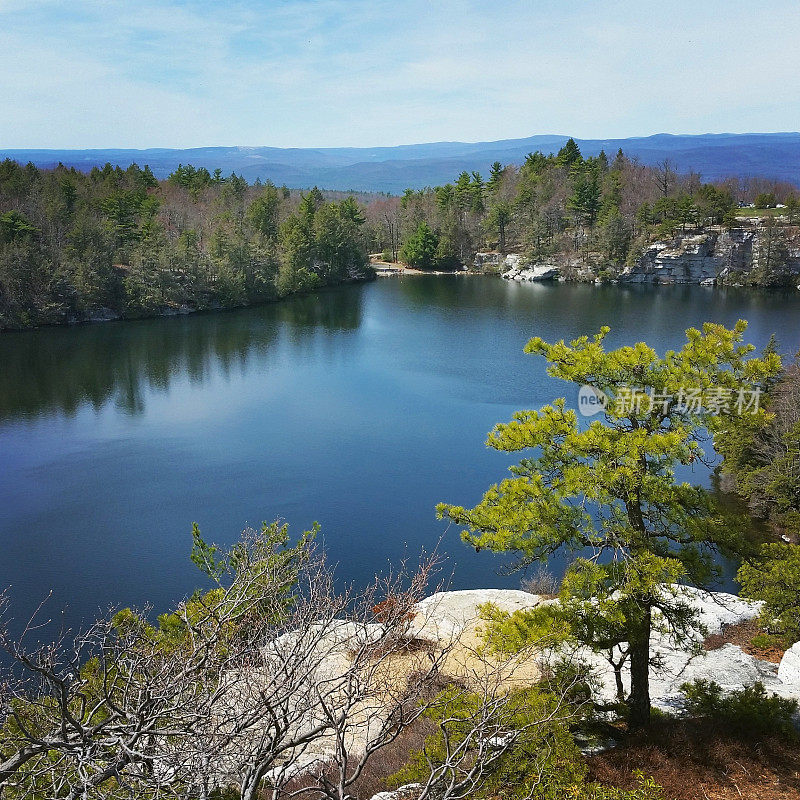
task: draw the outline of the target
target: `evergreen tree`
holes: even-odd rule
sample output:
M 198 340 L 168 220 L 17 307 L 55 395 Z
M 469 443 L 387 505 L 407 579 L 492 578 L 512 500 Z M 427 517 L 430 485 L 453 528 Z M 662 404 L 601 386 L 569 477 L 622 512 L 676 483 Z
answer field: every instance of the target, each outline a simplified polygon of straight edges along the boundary
M 510 203 L 504 202 L 498 202 L 491 207 L 486 223 L 489 230 L 497 236 L 498 248 L 501 253 L 506 251 L 506 230 L 512 218 Z
M 479 215 L 485 211 L 484 198 L 485 186 L 481 175 L 477 172 L 472 172 L 471 197 L 470 210 L 472 214 Z
M 600 209 L 601 201 L 601 192 L 599 179 L 596 170 L 590 169 L 588 170 L 580 170 L 575 173 L 572 184 L 573 190 L 567 201 L 567 207 L 574 212 L 581 224 L 593 227 Z
M 631 692 L 627 700 L 632 727 L 646 726 L 650 719 L 650 642 L 654 627 L 664 629 L 685 646 L 694 641 L 688 632 L 696 621 L 677 584 L 709 585 L 717 574 L 713 553 L 743 546 L 730 519 L 726 519 L 706 489 L 676 480 L 675 468 L 704 459 L 701 444 L 708 432 L 720 430 L 725 420 L 704 403 L 698 408 L 681 400 L 687 390 L 736 392 L 759 383 L 780 371 L 780 359 L 773 354 L 764 359 L 748 357 L 753 348 L 742 344 L 746 323 L 740 321 L 732 331 L 708 322 L 701 331 L 689 329 L 684 347 L 660 357 L 644 343 L 606 351 L 603 346 L 608 327 L 594 337 L 550 344 L 537 337 L 528 342 L 526 352 L 546 357 L 549 374 L 580 386 L 588 386 L 609 400 L 601 417 L 584 426 L 562 398 L 536 411 L 519 411 L 510 423 L 496 426 L 487 443 L 499 451 L 525 453 L 508 478 L 491 487 L 473 510 L 441 503 L 437 513 L 464 527 L 462 538 L 477 549 L 520 553 L 523 563 L 545 560 L 559 552 L 576 554 L 564 582 L 566 596 L 590 613 L 598 606 L 624 630 L 630 656 Z
M 496 161 L 491 165 L 490 172 L 490 179 L 487 186 L 488 189 L 491 194 L 496 194 L 500 187 L 504 173 L 504 168 L 500 161 Z M 527 158 L 531 158 L 530 154 Z
M 437 236 L 426 222 L 421 221 L 411 236 L 404 242 L 399 255 L 401 260 L 412 267 L 424 270 L 432 269 L 435 265 L 438 242 Z
M 570 169 L 574 166 L 579 165 L 583 162 L 582 154 L 577 144 L 574 139 L 570 137 L 563 147 L 559 151 L 556 158 L 556 163 L 561 167 Z
M 277 236 L 279 207 L 280 203 L 276 187 L 268 181 L 261 193 L 250 205 L 247 211 L 248 220 L 255 231 L 266 239 L 273 239 Z

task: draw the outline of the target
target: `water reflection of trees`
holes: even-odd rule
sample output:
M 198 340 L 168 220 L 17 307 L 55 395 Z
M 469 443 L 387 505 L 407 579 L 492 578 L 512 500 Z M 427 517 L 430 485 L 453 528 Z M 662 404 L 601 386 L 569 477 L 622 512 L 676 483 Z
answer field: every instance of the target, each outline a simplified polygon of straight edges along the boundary
M 362 287 L 345 287 L 250 309 L 177 318 L 101 324 L 70 329 L 57 328 L 4 334 L 0 338 L 0 420 L 28 419 L 55 412 L 73 415 L 85 404 L 98 409 L 112 401 L 128 414 L 137 415 L 143 413 L 146 388 L 167 390 L 175 379 L 184 378 L 200 388 L 212 373 L 251 369 L 254 363 L 262 363 L 283 331 L 291 346 L 303 345 L 319 331 L 344 331 L 360 327 Z

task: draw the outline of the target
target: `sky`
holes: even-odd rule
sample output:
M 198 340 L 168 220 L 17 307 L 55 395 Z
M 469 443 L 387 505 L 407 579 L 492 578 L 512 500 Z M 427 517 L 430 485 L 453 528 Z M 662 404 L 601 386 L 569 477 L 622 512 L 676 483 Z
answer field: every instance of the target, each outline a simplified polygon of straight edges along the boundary
M 796 0 L 552 0 L 451 2 L 447 0 L 283 0 L 240 2 L 207 0 L 0 0 L 0 148 L 187 147 L 222 145 L 305 147 L 389 145 L 447 140 L 480 141 L 558 133 L 583 138 L 614 138 L 658 133 L 763 132 L 800 130 L 800 2 Z

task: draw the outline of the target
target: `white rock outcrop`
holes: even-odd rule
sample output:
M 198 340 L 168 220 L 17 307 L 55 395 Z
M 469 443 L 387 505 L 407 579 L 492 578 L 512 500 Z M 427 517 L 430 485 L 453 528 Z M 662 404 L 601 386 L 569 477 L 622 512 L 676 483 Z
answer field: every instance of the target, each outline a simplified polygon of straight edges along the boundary
M 651 698 L 654 705 L 666 710 L 680 708 L 683 698 L 680 689 L 683 683 L 700 679 L 716 681 L 728 692 L 761 681 L 770 689 L 778 684 L 776 665 L 761 661 L 745 653 L 737 646 L 728 644 L 716 650 L 695 652 L 675 642 L 667 635 L 655 632 L 651 641 L 651 653 L 655 666 L 651 667 L 650 686 Z M 680 600 L 695 610 L 697 626 L 691 635 L 696 645 L 700 645 L 707 634 L 720 633 L 724 627 L 751 619 L 758 615 L 761 605 L 727 593 L 702 591 L 688 587 L 676 587 L 676 593 Z M 617 697 L 613 669 L 603 657 L 586 648 L 580 648 L 573 656 L 593 666 L 600 682 L 599 699 L 611 702 Z M 622 674 L 625 691 L 629 691 L 630 685 L 629 671 L 626 664 Z
M 403 798 L 412 797 L 423 788 L 421 784 L 417 783 L 412 783 L 401 786 L 395 790 L 380 792 L 372 796 L 371 800 L 403 800 Z
M 634 266 L 624 271 L 619 279 L 633 283 L 660 283 L 664 284 L 713 282 L 726 264 L 722 256 L 716 252 L 719 237 L 715 234 L 700 234 L 700 235 L 677 237 L 672 240 L 655 242 L 646 249 Z M 732 245 L 731 250 L 738 255 L 746 250 L 748 257 L 752 249 L 752 234 L 748 233 L 745 242 Z
M 800 642 L 786 654 L 780 673 L 777 665 L 751 656 L 734 644 L 727 644 L 717 649 L 694 651 L 678 645 L 664 634 L 654 633 L 652 642 L 653 667 L 651 671 L 651 694 L 654 705 L 667 710 L 680 708 L 683 700 L 681 684 L 701 679 L 717 682 L 726 691 L 732 691 L 761 682 L 769 692 L 785 697 L 800 699 Z M 422 601 L 418 606 L 419 613 L 412 625 L 411 635 L 444 646 L 480 622 L 480 605 L 491 603 L 509 613 L 533 608 L 543 603 L 556 602 L 517 590 L 481 589 L 438 593 Z M 697 626 L 691 636 L 699 647 L 706 635 L 721 633 L 725 627 L 756 618 L 762 605 L 728 593 L 704 591 L 688 587 L 675 587 L 676 595 L 696 611 Z M 613 702 L 616 692 L 613 670 L 605 659 L 587 648 L 578 648 L 569 655 L 593 666 L 600 682 L 599 699 Z M 623 684 L 629 690 L 629 673 L 626 667 L 623 671 Z
M 695 609 L 698 626 L 692 634 L 696 646 L 693 652 L 677 644 L 664 633 L 654 633 L 651 645 L 653 660 L 650 682 L 652 704 L 666 710 L 679 710 L 683 703 L 681 684 L 700 679 L 715 681 L 727 692 L 762 682 L 769 693 L 800 700 L 800 641 L 788 650 L 780 666 L 755 658 L 731 643 L 710 651 L 702 649 L 704 635 L 722 632 L 725 627 L 751 619 L 759 614 L 762 605 L 727 593 L 707 592 L 686 587 L 671 587 L 672 596 Z M 477 674 L 477 662 L 470 661 L 480 643 L 481 606 L 489 603 L 508 613 L 533 609 L 543 603 L 558 603 L 521 590 L 479 589 L 436 593 L 419 602 L 406 632 L 408 638 L 429 643 L 432 649 L 449 650 L 448 660 L 442 663 L 442 675 Z M 355 624 L 342 620 L 333 620 L 324 625 L 311 625 L 300 641 L 296 632 L 289 632 L 271 642 L 264 651 L 267 664 L 281 660 L 302 644 L 319 657 L 308 677 L 308 683 L 335 687 L 349 672 L 352 651 L 366 643 L 379 641 L 383 629 L 380 624 Z M 354 717 L 345 734 L 348 750 L 361 753 L 384 724 L 387 712 L 377 695 L 365 698 L 354 709 Z M 613 669 L 601 655 L 581 646 L 570 652 L 551 653 L 555 657 L 571 656 L 592 666 L 599 680 L 598 699 L 612 702 L 617 698 Z M 287 762 L 277 770 L 292 769 L 300 773 L 317 767 L 332 755 L 334 742 L 324 737 L 303 751 L 297 764 Z M 532 663 L 515 665 L 514 681 L 523 686 L 538 682 L 547 653 L 539 653 Z M 301 728 L 317 722 L 315 709 L 310 709 L 308 715 L 296 720 Z M 401 800 L 401 793 L 383 793 L 378 800 Z M 258 671 L 249 676 L 245 686 L 258 685 Z M 623 670 L 624 689 L 629 691 L 629 671 Z M 232 673 L 231 680 L 242 678 Z M 245 690 L 241 702 L 246 702 Z
M 800 642 L 797 642 L 785 652 L 778 668 L 778 677 L 782 683 L 792 687 L 796 687 L 799 695 L 800 693 Z
M 506 257 L 504 264 L 507 270 L 502 273 L 502 277 L 507 280 L 513 280 L 521 282 L 530 282 L 537 281 L 554 280 L 559 277 L 559 269 L 555 264 L 537 263 L 531 263 L 525 264 L 521 256 L 516 254 L 511 254 Z
M 509 613 L 534 608 L 542 602 L 541 598 L 537 595 L 519 590 L 485 589 L 476 589 L 435 593 L 417 604 L 417 613 L 408 632 L 410 637 L 446 646 L 449 642 L 462 634 L 467 627 L 476 625 L 480 618 L 479 607 L 491 602 L 501 610 Z
M 765 249 L 762 230 L 754 226 L 753 229 L 735 228 L 725 232 L 711 231 L 699 234 L 688 234 L 678 235 L 671 239 L 655 242 L 648 246 L 633 266 L 627 268 L 620 274 L 620 281 L 633 283 L 688 284 L 712 285 L 719 281 L 730 281 L 737 276 L 743 276 L 760 266 L 760 260 Z M 790 274 L 800 274 L 800 244 L 797 240 L 796 229 L 789 229 L 784 242 L 786 246 L 785 261 L 778 270 Z

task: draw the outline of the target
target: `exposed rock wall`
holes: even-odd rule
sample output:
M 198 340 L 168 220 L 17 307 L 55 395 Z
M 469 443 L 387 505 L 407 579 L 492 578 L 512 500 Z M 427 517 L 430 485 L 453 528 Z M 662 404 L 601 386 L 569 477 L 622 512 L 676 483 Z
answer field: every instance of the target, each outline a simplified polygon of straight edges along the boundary
M 763 227 L 754 230 L 734 229 L 724 232 L 716 231 L 680 236 L 668 241 L 659 241 L 649 245 L 633 266 L 624 269 L 619 280 L 632 283 L 699 284 L 751 282 L 766 282 L 763 274 L 755 281 L 756 273 L 768 271 L 773 276 L 800 276 L 800 244 L 794 229 L 767 230 Z

